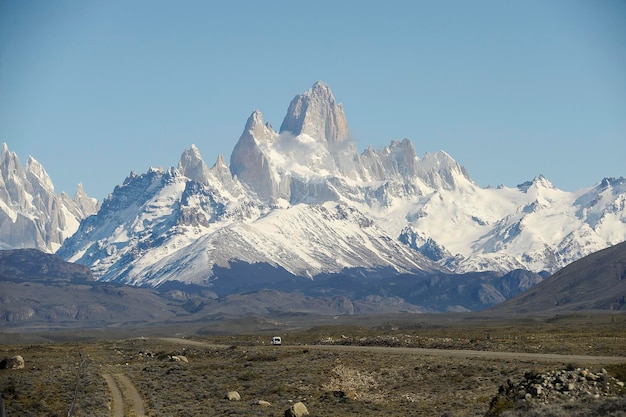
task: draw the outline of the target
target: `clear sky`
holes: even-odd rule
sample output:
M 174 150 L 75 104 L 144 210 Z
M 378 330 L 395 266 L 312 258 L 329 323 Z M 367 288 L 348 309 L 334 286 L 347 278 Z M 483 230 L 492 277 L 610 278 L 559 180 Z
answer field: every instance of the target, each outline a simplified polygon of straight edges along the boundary
M 101 200 L 132 171 L 143 173 L 151 166 L 174 167 L 184 149 L 195 143 L 210 166 L 221 152 L 228 159 L 249 115 L 257 108 L 277 130 L 293 97 L 323 79 L 343 106 L 358 149 L 386 147 L 392 139 L 410 138 L 419 155 L 444 150 L 468 169 L 473 181 L 482 186 L 503 184 L 513 186 L 543 174 L 559 188 L 569 190 L 590 186 L 607 176 L 626 176 L 626 0 L 581 0 L 302 1 L 0 0 L 0 139 L 25 162 L 29 154 L 42 163 L 53 180 L 56 191 L 72 194 L 80 181 L 89 194 Z

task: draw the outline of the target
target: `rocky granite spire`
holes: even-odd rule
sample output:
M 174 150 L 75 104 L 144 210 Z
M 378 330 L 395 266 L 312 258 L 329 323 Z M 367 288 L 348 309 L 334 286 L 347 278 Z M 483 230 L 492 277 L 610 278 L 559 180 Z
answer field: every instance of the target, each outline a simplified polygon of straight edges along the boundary
M 197 147 L 192 144 L 190 149 L 186 149 L 181 156 L 178 166 L 178 169 L 182 175 L 206 185 L 209 180 L 209 168 L 203 160 Z
M 330 89 L 325 83 L 318 81 L 305 93 L 297 96 L 293 99 L 289 107 L 280 129 L 281 133 L 286 132 L 290 132 L 294 135 L 306 134 L 316 139 L 323 139 L 329 144 L 343 141 L 348 138 L 348 129 L 342 105 L 336 102 Z
M 77 200 L 73 200 L 64 193 L 57 195 L 54 191 L 54 186 L 43 166 L 32 157 L 28 157 L 27 164 L 23 168 L 17 155 L 9 150 L 7 145 L 3 144 L 0 154 L 0 249 L 27 248 L 34 248 L 47 252 L 55 252 L 65 239 L 75 232 L 80 221 L 85 217 L 95 213 L 98 208 L 98 203 L 87 196 L 81 186 L 78 191 L 82 191 Z
M 237 176 L 239 180 L 248 185 L 255 190 L 259 197 L 265 200 L 270 200 L 277 195 L 277 181 L 269 161 L 261 146 L 266 142 L 271 142 L 277 134 L 273 131 L 269 125 L 264 125 L 261 112 L 256 110 L 249 118 L 242 134 L 239 140 L 233 150 L 230 160 L 231 164 L 230 169 L 233 176 Z

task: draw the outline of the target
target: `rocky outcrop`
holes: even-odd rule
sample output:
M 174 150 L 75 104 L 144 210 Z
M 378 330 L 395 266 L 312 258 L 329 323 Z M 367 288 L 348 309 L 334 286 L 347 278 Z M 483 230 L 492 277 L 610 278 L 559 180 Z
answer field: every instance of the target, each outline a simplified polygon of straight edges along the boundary
M 624 383 L 609 375 L 605 368 L 596 373 L 588 369 L 576 369 L 565 369 L 541 373 L 527 372 L 522 379 L 516 382 L 509 380 L 499 387 L 499 392 L 491 401 L 486 417 L 496 416 L 505 411 L 527 406 L 527 403 L 556 403 L 565 402 L 570 403 L 591 398 L 612 397 L 625 395 Z

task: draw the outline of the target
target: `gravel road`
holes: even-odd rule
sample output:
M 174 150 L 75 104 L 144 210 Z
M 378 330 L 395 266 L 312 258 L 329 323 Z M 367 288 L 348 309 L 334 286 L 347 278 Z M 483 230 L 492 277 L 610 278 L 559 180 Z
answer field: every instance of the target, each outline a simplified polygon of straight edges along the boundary
M 309 349 L 364 352 L 380 352 L 390 354 L 408 354 L 430 356 L 464 358 L 474 358 L 514 360 L 528 360 L 563 363 L 572 362 L 597 363 L 626 363 L 626 356 L 605 356 L 583 355 L 546 354 L 538 353 L 503 352 L 493 351 L 464 350 L 444 349 L 414 348 L 374 346 L 336 345 L 283 345 L 279 347 L 271 347 L 277 349 L 301 349 L 305 347 Z M 227 345 L 212 344 L 200 341 L 177 338 L 159 338 L 161 341 L 192 346 L 196 346 L 210 348 L 227 348 Z

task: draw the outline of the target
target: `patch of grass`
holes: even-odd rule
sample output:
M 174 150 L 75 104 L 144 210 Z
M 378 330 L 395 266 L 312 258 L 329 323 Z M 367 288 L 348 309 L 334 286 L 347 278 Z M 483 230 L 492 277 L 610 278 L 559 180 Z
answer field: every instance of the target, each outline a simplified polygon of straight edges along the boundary
M 262 353 L 247 357 L 247 361 L 252 362 L 274 362 L 278 361 L 278 356 L 274 354 Z
M 615 378 L 623 382 L 626 382 L 626 363 L 621 363 L 623 364 L 612 364 L 606 365 L 605 369 Z

